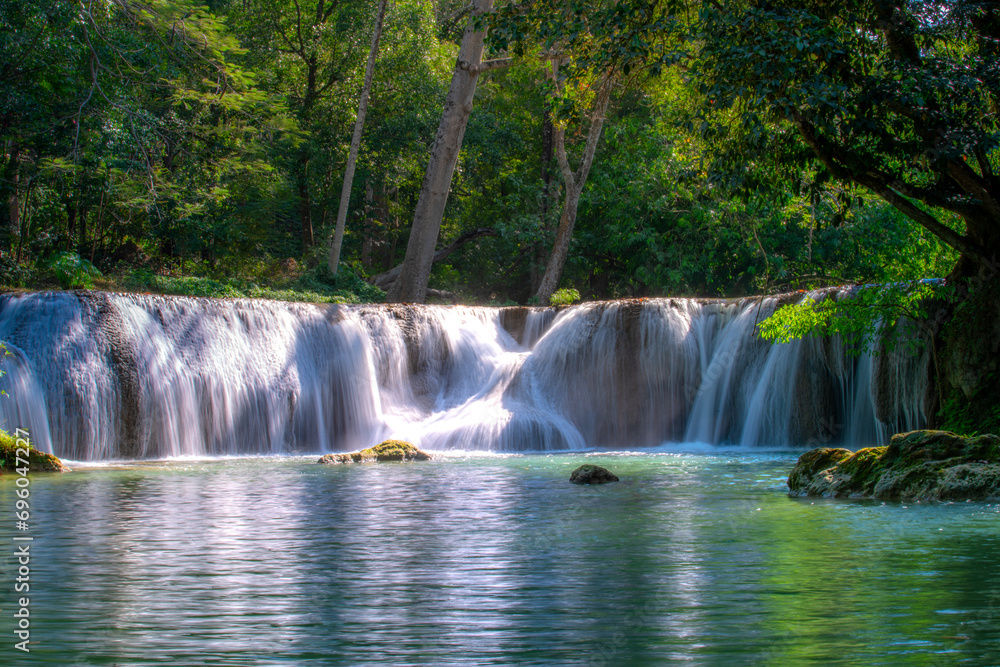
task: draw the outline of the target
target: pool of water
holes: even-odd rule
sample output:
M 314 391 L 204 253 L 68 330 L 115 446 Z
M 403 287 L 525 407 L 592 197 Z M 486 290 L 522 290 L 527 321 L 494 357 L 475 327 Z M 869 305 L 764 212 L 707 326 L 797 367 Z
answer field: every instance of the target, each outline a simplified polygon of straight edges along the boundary
M 558 665 L 769 664 L 998 665 L 1000 655 L 1000 505 L 977 503 L 931 505 L 788 498 L 785 479 L 795 454 L 660 452 L 501 456 L 451 456 L 426 463 L 319 466 L 313 457 L 176 461 L 90 468 L 31 478 L 31 528 L 24 534 L 13 525 L 14 475 L 0 476 L 0 591 L 0 665 Z M 14 650 L 14 536 L 31 536 L 31 653 Z M 598 488 L 569 484 L 571 470 L 585 462 L 611 467 L 624 481 Z

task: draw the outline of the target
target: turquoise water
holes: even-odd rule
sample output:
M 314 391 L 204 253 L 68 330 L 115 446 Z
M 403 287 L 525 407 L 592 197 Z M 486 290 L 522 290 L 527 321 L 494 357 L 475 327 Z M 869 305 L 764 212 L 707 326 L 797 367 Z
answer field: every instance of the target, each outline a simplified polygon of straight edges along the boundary
M 771 664 L 1000 665 L 1000 505 L 971 503 L 929 505 L 787 498 L 784 479 L 796 457 L 791 454 L 642 454 L 454 456 L 422 464 L 315 466 L 314 458 L 264 458 L 167 462 L 35 476 L 31 483 L 31 653 L 14 651 L 14 475 L 0 477 L 0 544 L 5 555 L 0 583 L 0 665 L 558 665 Z M 584 462 L 606 465 L 624 480 L 602 488 L 569 485 L 569 471 Z

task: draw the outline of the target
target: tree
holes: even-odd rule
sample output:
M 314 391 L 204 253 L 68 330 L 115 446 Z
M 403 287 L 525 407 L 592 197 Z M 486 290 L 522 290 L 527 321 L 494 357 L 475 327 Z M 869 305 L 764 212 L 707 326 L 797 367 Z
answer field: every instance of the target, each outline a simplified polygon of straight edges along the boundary
M 367 0 L 294 0 L 290 1 L 248 0 L 239 6 L 232 21 L 249 53 L 248 60 L 262 72 L 261 86 L 284 97 L 302 129 L 309 135 L 289 157 L 294 178 L 303 253 L 315 244 L 315 225 L 313 221 L 315 162 L 327 159 L 332 147 L 321 143 L 331 134 L 330 128 L 337 125 L 333 118 L 341 113 L 349 113 L 341 101 L 342 87 L 361 66 L 355 48 L 359 17 L 371 16 Z
M 336 275 L 338 270 L 342 243 L 357 157 L 360 145 L 378 50 L 378 46 L 381 35 L 387 0 L 380 0 L 367 63 L 364 81 L 346 167 L 336 223 L 328 261 L 328 267 L 331 274 Z
M 595 2 L 586 4 L 565 0 L 542 0 L 538 2 L 507 5 L 491 23 L 491 46 L 495 49 L 511 49 L 515 54 L 540 49 L 542 56 L 554 62 L 555 116 L 562 116 L 555 124 L 553 147 L 564 183 L 564 200 L 553 246 L 536 294 L 539 302 L 546 303 L 559 284 L 569 250 L 581 195 L 593 162 L 611 95 L 636 85 L 650 74 L 658 74 L 662 68 L 662 54 L 674 40 L 676 31 L 672 3 L 664 8 L 648 3 Z M 590 122 L 578 170 L 572 170 L 566 150 L 566 122 L 575 115 Z
M 601 76 L 595 84 L 587 113 L 589 124 L 585 144 L 578 168 L 574 171 L 570 164 L 566 148 L 566 125 L 564 121 L 555 126 L 553 134 L 554 151 L 564 183 L 564 200 L 553 246 L 546 268 L 535 295 L 540 303 L 546 304 L 559 285 L 564 268 L 576 220 L 580 197 L 587 181 L 603 126 L 606 113 L 617 78 L 614 74 L 608 73 Z M 557 93 L 561 93 L 562 85 L 558 77 L 558 60 L 554 60 L 552 65 L 554 85 Z
M 410 302 L 421 303 L 425 300 L 427 287 L 439 232 L 468 119 L 471 113 L 478 77 L 483 72 L 510 64 L 505 60 L 482 62 L 485 32 L 477 26 L 477 18 L 492 9 L 493 0 L 474 0 L 472 15 L 463 35 L 450 87 L 415 211 L 406 252 L 399 276 L 388 289 L 387 300 L 391 302 Z
M 738 185 L 751 183 L 760 164 L 799 168 L 812 164 L 819 178 L 864 187 L 962 253 L 955 275 L 972 275 L 1000 254 L 1000 114 L 1000 9 L 998 3 L 963 0 L 944 2 L 869 0 L 835 3 L 814 1 L 769 2 L 719 1 L 702 7 L 695 32 L 698 48 L 690 54 L 692 75 L 704 97 L 703 111 L 694 124 L 714 145 L 713 166 L 719 178 Z

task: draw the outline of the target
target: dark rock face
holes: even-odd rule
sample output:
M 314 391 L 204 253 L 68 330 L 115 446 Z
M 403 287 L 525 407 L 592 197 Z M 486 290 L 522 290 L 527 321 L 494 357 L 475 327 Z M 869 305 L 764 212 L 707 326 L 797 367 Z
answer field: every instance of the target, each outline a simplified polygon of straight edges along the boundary
M 571 473 L 570 482 L 578 484 L 602 484 L 620 481 L 618 477 L 605 468 L 594 465 L 582 465 L 576 469 Z
M 844 449 L 815 449 L 803 454 L 789 476 L 790 495 L 863 498 L 906 501 L 921 500 L 1000 500 L 1000 437 L 993 435 L 965 437 L 944 431 L 923 430 L 894 435 L 888 446 L 862 449 L 854 453 Z
M 411 443 L 398 440 L 387 440 L 375 446 L 358 452 L 337 454 L 328 454 L 319 459 L 320 464 L 339 464 L 361 462 L 423 461 L 430 460 L 431 456 L 420 450 Z

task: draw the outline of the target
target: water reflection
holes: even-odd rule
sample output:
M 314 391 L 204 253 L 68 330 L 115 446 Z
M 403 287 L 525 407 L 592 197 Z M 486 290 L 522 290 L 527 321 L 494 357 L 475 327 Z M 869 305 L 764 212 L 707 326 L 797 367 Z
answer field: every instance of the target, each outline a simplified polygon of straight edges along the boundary
M 953 663 L 992 664 L 1000 653 L 999 509 L 991 504 L 907 506 L 860 502 L 791 500 L 784 495 L 783 479 L 791 457 L 663 455 L 601 456 L 625 481 L 604 488 L 568 485 L 569 470 L 591 458 L 577 455 L 453 459 L 415 465 L 316 466 L 311 460 L 257 459 L 159 464 L 120 470 L 94 469 L 32 481 L 34 523 L 32 613 L 33 651 L 23 664 L 80 665 L 582 664 L 601 665 L 848 662 L 907 664 Z M 14 489 L 10 476 L 0 479 L 0 497 L 8 508 Z M 0 523 L 0 539 L 12 545 L 9 527 Z M 0 631 L 10 637 L 10 615 L 3 614 Z M 13 580 L 9 558 L 2 577 Z

